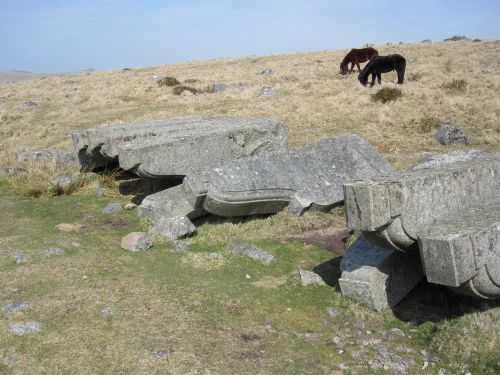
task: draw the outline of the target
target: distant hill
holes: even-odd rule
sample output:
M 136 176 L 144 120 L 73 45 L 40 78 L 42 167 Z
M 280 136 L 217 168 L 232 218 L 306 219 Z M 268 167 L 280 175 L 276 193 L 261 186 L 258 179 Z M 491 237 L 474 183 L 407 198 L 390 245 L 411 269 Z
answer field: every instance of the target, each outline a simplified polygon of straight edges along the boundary
M 10 71 L 0 72 L 0 83 L 7 82 L 19 81 L 32 80 L 36 80 L 44 78 L 51 76 L 51 74 L 45 73 L 40 73 L 24 71 L 12 70 L 14 71 Z

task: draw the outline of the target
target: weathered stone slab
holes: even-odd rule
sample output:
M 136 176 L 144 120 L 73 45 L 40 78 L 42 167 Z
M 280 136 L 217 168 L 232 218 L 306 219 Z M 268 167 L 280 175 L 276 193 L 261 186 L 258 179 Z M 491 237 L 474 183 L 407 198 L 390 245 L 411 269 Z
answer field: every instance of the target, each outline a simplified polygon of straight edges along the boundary
M 480 157 L 454 163 L 445 163 L 415 171 L 406 172 L 397 176 L 375 178 L 369 181 L 348 182 L 344 188 L 346 214 L 349 228 L 359 230 L 379 233 L 396 249 L 405 249 L 414 243 L 420 233 L 441 220 L 459 211 L 475 205 L 487 202 L 498 195 L 500 188 L 500 154 L 487 154 Z
M 340 266 L 342 272 L 339 285 L 343 295 L 363 303 L 378 311 L 394 306 L 410 292 L 424 277 L 420 263 L 418 250 L 414 248 L 406 253 L 401 252 L 385 246 L 374 239 L 361 236 L 347 251 L 342 260 Z
M 275 213 L 288 206 L 292 212 L 300 214 L 309 209 L 326 211 L 343 200 L 342 185 L 347 181 L 384 175 L 392 175 L 396 173 L 393 167 L 378 153 L 376 149 L 357 135 L 349 135 L 321 141 L 306 146 L 239 159 L 214 169 L 209 178 L 208 193 L 203 206 L 208 212 L 222 216 L 238 216 Z
M 152 223 L 157 223 L 164 219 L 172 218 L 182 216 L 192 220 L 203 216 L 207 213 L 201 206 L 195 207 L 188 201 L 183 185 L 179 185 L 150 195 L 145 198 L 137 209 L 139 216 L 146 219 Z
M 456 291 L 485 298 L 500 298 L 500 191 L 496 199 L 477 206 L 473 206 L 443 220 L 438 225 L 434 225 L 419 233 L 419 246 L 426 277 L 429 282 L 454 287 L 460 287 Z
M 238 243 L 232 243 L 227 246 L 231 251 L 245 255 L 266 265 L 268 265 L 273 262 L 274 256 L 249 243 L 240 242 Z
M 163 178 L 185 176 L 190 168 L 198 168 L 203 169 L 216 166 L 228 161 L 242 157 L 285 148 L 287 144 L 287 127 L 281 123 L 271 119 L 230 117 L 205 117 L 201 118 L 192 118 L 180 126 L 164 127 L 163 132 L 159 136 L 136 138 L 131 142 L 109 142 L 116 146 L 120 167 L 134 172 L 140 176 L 148 178 Z

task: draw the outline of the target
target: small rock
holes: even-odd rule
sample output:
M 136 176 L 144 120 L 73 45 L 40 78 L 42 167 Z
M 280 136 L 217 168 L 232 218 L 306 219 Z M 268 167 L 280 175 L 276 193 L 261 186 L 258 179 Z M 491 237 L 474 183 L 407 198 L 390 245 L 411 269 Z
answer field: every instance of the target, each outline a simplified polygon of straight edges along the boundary
M 62 249 L 54 247 L 48 247 L 44 252 L 44 256 L 47 257 L 54 255 L 61 255 L 65 254 L 65 251 Z
M 34 321 L 26 321 L 28 322 L 17 323 L 10 326 L 10 332 L 15 335 L 18 336 L 22 336 L 26 334 L 39 332 L 40 330 L 40 326 L 38 322 Z
M 443 124 L 434 137 L 437 142 L 443 145 L 456 144 L 469 144 L 469 140 L 467 136 L 463 132 L 462 130 L 457 127 L 453 125 L 447 124 Z
M 34 161 L 47 160 L 54 159 L 56 155 L 56 151 L 54 149 L 38 150 L 34 150 L 29 148 L 27 149 L 22 148 L 17 150 L 17 161 Z
M 356 320 L 353 324 L 354 327 L 361 330 L 365 329 L 365 323 L 361 320 Z
M 78 164 L 78 159 L 73 149 L 67 149 L 65 150 L 61 150 L 57 151 L 57 161 L 58 165 L 64 168 L 64 167 L 77 166 Z
M 251 279 L 251 276 L 247 274 L 245 276 L 246 279 Z
M 63 232 L 67 232 L 78 231 L 84 228 L 85 228 L 85 226 L 81 224 L 62 223 L 57 225 L 56 224 L 56 228 L 61 231 Z
M 27 256 L 24 253 L 20 252 L 14 252 L 12 255 L 12 256 L 14 259 L 15 263 L 23 263 L 27 260 Z
M 80 176 L 79 174 L 66 174 L 59 176 L 53 180 L 52 179 L 52 184 L 63 189 L 66 189 L 79 180 Z
M 38 106 L 38 103 L 36 101 L 30 100 L 24 103 L 24 107 L 29 108 L 33 108 Z
M 152 356 L 158 359 L 161 359 L 167 356 L 168 354 L 168 352 L 166 350 L 162 349 L 157 349 L 151 353 Z
M 216 93 L 225 91 L 228 89 L 228 85 L 226 84 L 221 83 L 217 83 L 215 84 L 210 85 L 206 88 L 206 92 L 209 93 Z
M 401 329 L 397 328 L 393 328 L 389 331 L 393 334 L 397 336 L 404 337 L 405 335 L 405 334 Z
M 343 346 L 345 342 L 345 340 L 338 336 L 334 336 L 332 339 L 332 343 L 338 346 Z
M 330 318 L 335 318 L 341 314 L 341 311 L 338 309 L 331 307 L 327 307 L 326 309 L 328 314 Z
M 407 374 L 410 366 L 414 363 L 411 359 L 405 360 L 399 356 L 393 353 L 382 347 L 377 351 L 377 352 L 372 360 L 369 361 L 370 367 L 375 370 L 382 370 L 386 372 L 401 374 Z
M 256 74 L 258 75 L 267 76 L 271 76 L 275 74 L 275 72 L 271 69 L 266 69 Z
M 494 366 L 494 367 L 496 370 L 500 370 L 500 361 L 497 361 Z
M 186 217 L 182 216 L 175 217 L 161 220 L 147 232 L 152 235 L 158 235 L 171 241 L 180 239 L 185 238 L 192 235 L 196 232 L 196 228 L 192 222 Z
M 30 306 L 29 305 L 28 303 L 20 301 L 16 301 L 11 303 L 10 303 L 3 306 L 3 311 L 8 312 L 23 312 L 28 310 Z
M 27 175 L 28 173 L 28 172 L 25 168 L 14 166 L 7 166 L 9 167 L 5 167 L 2 171 L 3 174 L 7 176 L 10 176 L 18 174 L 21 175 Z
M 304 286 L 315 285 L 326 285 L 322 278 L 317 274 L 311 271 L 304 270 L 302 269 L 298 269 L 301 280 L 302 285 Z
M 107 307 L 103 308 L 100 312 L 102 317 L 108 317 L 110 316 L 112 311 L 110 307 Z
M 105 208 L 104 207 L 101 211 L 101 213 L 109 214 L 123 211 L 123 207 L 121 203 L 118 203 L 114 202 L 112 203 L 108 203 Z
M 95 196 L 99 198 L 104 196 L 105 192 L 104 191 L 101 187 L 96 187 L 93 192 Z
M 417 170 L 434 167 L 438 165 L 442 165 L 465 161 L 473 159 L 478 158 L 484 155 L 482 151 L 475 149 L 464 151 L 460 150 L 444 154 L 431 154 L 426 156 L 418 161 L 410 170 Z
M 126 210 L 132 210 L 136 208 L 137 206 L 138 205 L 132 202 L 130 202 L 128 203 L 124 206 L 125 211 Z
M 278 93 L 277 90 L 272 87 L 267 87 L 267 86 L 261 88 L 258 93 L 258 96 L 269 97 L 273 96 L 277 96 Z
M 121 243 L 121 247 L 126 250 L 134 252 L 144 251 L 152 247 L 152 241 L 149 235 L 143 232 L 132 232 L 122 238 Z
M 274 256 L 249 243 L 232 243 L 227 246 L 231 251 L 245 255 L 266 265 L 269 265 L 274 260 Z

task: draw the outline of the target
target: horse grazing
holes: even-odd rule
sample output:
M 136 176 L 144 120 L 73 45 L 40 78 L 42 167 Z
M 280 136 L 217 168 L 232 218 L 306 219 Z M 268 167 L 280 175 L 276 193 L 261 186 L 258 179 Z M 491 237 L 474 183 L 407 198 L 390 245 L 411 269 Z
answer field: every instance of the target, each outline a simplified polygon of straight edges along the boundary
M 348 64 L 351 63 L 351 67 L 350 72 L 352 72 L 355 64 L 360 72 L 361 69 L 359 63 L 365 62 L 369 60 L 373 57 L 378 55 L 378 51 L 370 47 L 369 48 L 357 49 L 353 49 L 347 54 L 343 60 L 340 65 L 340 73 L 343 75 L 347 74 L 349 70 L 348 68 Z
M 377 56 L 371 59 L 369 62 L 359 74 L 358 79 L 360 83 L 366 86 L 370 73 L 372 76 L 372 80 L 369 87 L 373 87 L 375 83 L 375 77 L 377 77 L 379 85 L 381 82 L 381 74 L 389 72 L 396 70 L 398 77 L 398 84 L 403 84 L 406 64 L 406 61 L 404 57 L 398 54 L 394 54 L 386 56 Z

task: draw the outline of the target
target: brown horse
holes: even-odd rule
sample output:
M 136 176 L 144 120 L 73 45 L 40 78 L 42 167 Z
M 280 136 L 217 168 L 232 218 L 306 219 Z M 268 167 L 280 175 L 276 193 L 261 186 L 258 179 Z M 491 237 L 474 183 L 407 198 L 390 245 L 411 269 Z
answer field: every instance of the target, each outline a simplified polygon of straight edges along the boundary
M 347 54 L 343 60 L 340 65 L 340 72 L 343 76 L 349 72 L 348 65 L 350 62 L 352 65 L 350 71 L 351 73 L 354 69 L 355 64 L 360 72 L 361 69 L 359 63 L 365 62 L 369 60 L 373 57 L 378 55 L 378 51 L 370 47 L 369 48 L 357 49 L 353 49 Z
M 369 62 L 359 74 L 358 79 L 362 85 L 366 85 L 368 81 L 368 77 L 371 73 L 372 77 L 372 82 L 370 83 L 370 87 L 373 87 L 375 83 L 375 78 L 377 78 L 380 85 L 381 83 L 381 73 L 386 73 L 391 71 L 396 70 L 398 77 L 398 84 L 403 84 L 406 64 L 406 61 L 404 57 L 398 54 L 394 54 L 386 56 L 377 56 L 371 59 Z

